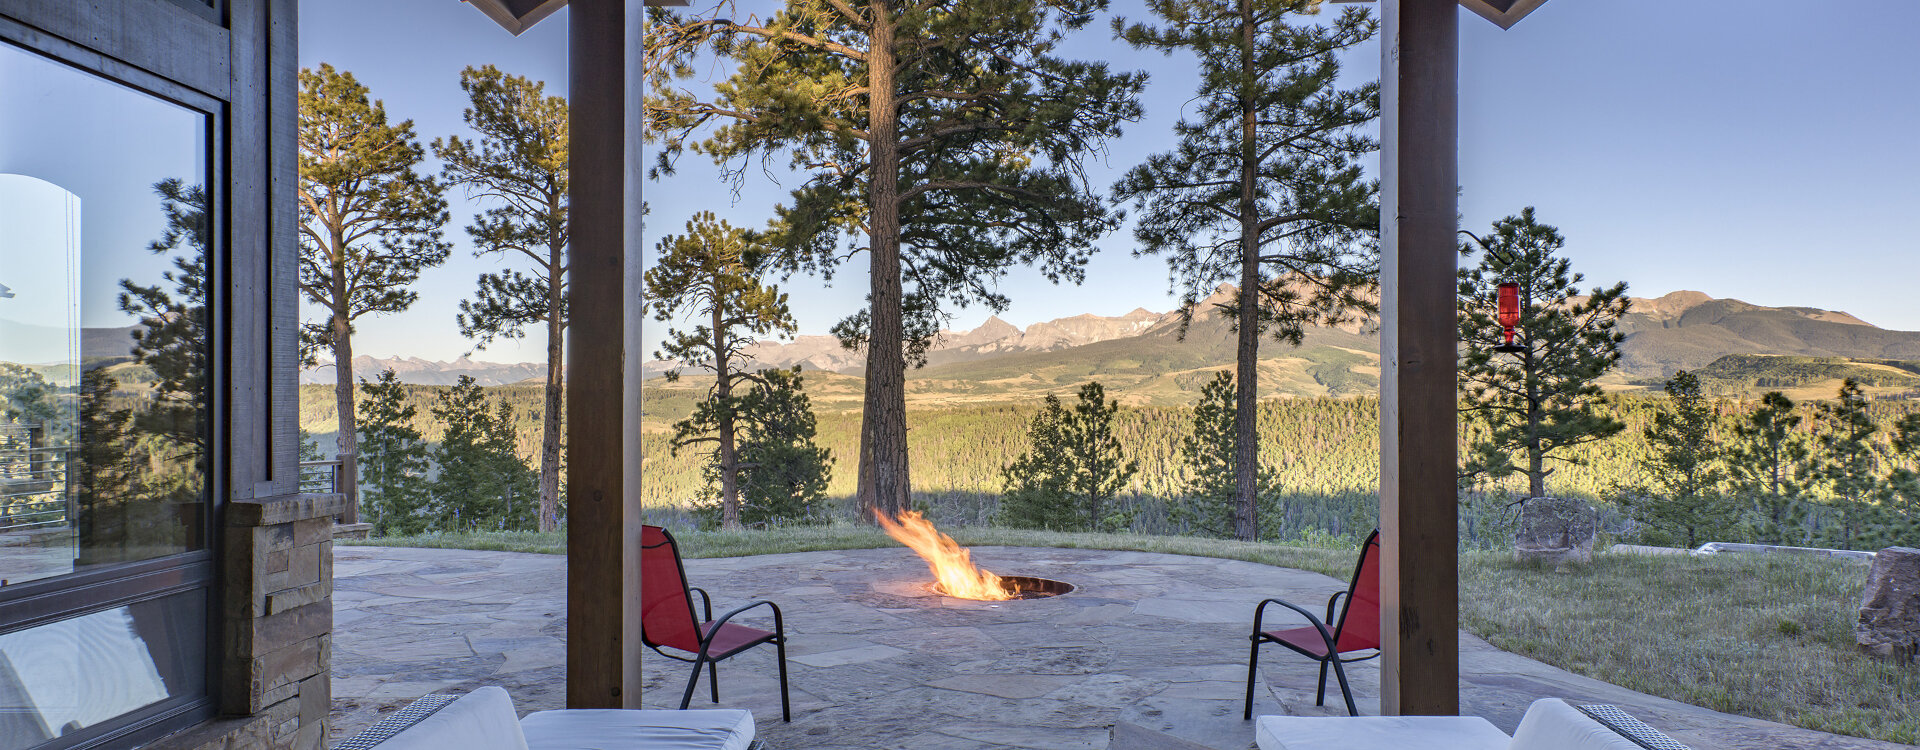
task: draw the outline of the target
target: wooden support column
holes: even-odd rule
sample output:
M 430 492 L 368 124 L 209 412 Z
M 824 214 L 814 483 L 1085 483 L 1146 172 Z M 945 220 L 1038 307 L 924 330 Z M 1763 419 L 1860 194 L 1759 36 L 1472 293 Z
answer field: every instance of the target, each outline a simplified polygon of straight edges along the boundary
M 1382 715 L 1453 715 L 1458 713 L 1457 464 L 1456 350 L 1458 9 L 1455 0 L 1388 0 L 1383 4 L 1382 125 L 1382 282 L 1381 477 L 1383 672 L 1381 682 Z
M 641 654 L 639 599 L 639 544 L 641 519 L 639 442 L 639 181 L 634 179 L 638 120 L 630 113 L 629 85 L 629 55 L 640 51 L 628 42 L 640 19 L 639 2 L 629 9 L 627 0 L 573 0 L 570 4 L 570 252 L 570 331 L 566 361 L 568 585 L 567 704 L 568 708 L 640 708 Z

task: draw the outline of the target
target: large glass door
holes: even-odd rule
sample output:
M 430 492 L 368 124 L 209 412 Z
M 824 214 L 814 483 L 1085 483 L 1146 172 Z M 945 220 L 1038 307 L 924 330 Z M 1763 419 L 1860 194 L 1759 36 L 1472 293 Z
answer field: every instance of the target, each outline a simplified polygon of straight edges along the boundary
M 0 40 L 0 750 L 86 746 L 163 716 L 206 711 L 209 635 L 212 431 L 210 389 L 214 317 L 209 291 L 219 262 L 210 195 L 212 114 L 70 64 Z

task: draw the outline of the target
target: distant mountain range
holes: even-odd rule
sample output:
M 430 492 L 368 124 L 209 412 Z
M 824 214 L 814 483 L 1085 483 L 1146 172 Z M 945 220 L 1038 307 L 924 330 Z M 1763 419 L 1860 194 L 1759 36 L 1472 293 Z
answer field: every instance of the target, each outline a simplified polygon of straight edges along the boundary
M 463 375 L 472 376 L 480 386 L 495 386 L 545 378 L 547 367 L 542 363 L 499 363 L 479 361 L 464 357 L 449 361 L 432 361 L 414 357 L 399 357 L 379 358 L 362 355 L 353 358 L 353 375 L 356 380 L 363 378 L 370 380 L 387 371 L 394 371 L 398 380 L 408 383 L 427 385 L 452 385 Z M 302 384 L 335 384 L 336 375 L 331 362 L 322 362 L 319 366 L 303 369 L 299 377 Z
M 1232 290 L 1223 286 L 1200 310 L 1182 338 L 1178 315 L 1137 309 L 1122 316 L 1077 315 L 1019 328 L 995 316 L 973 330 L 943 332 L 928 354 L 928 366 L 909 372 L 910 398 L 947 403 L 1015 400 L 1048 392 L 1063 393 L 1086 380 L 1099 379 L 1116 395 L 1132 403 L 1188 403 L 1203 381 L 1232 362 L 1233 344 L 1229 323 L 1212 313 L 1211 303 Z M 1657 298 L 1636 298 L 1621 328 L 1628 334 L 1620 367 L 1606 381 L 1614 390 L 1654 387 L 1677 370 L 1716 367 L 1704 373 L 1721 393 L 1761 387 L 1765 382 L 1800 387 L 1813 394 L 1834 378 L 1877 373 L 1883 390 L 1920 385 L 1920 333 L 1882 329 L 1843 312 L 1804 307 L 1766 307 L 1684 290 Z M 1309 329 L 1299 348 L 1268 340 L 1262 341 L 1262 391 L 1265 396 L 1361 395 L 1376 391 L 1379 377 L 1378 336 L 1371 321 L 1342 327 Z M 858 387 L 837 376 L 859 377 L 865 361 L 861 353 L 843 349 L 832 336 L 800 336 L 788 342 L 762 342 L 748 351 L 757 367 L 801 367 L 817 374 L 809 381 L 825 389 L 815 398 L 836 401 L 857 397 Z M 356 374 L 394 370 L 404 382 L 447 385 L 466 373 L 487 386 L 544 378 L 543 365 L 356 357 Z M 325 367 L 302 372 L 303 383 L 332 383 L 332 371 Z M 647 377 L 675 368 L 671 362 L 648 362 Z M 696 377 L 664 389 L 704 387 Z

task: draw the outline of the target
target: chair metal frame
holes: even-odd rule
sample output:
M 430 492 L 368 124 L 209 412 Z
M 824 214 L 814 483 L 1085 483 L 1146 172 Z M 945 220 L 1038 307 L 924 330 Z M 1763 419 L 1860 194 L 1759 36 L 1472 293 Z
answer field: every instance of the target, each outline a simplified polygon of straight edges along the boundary
M 1372 650 L 1371 654 L 1353 658 L 1342 658 L 1337 643 L 1346 626 L 1347 608 L 1338 607 L 1341 598 L 1346 597 L 1350 605 L 1353 592 L 1360 584 L 1360 577 L 1366 566 L 1369 555 L 1378 554 L 1379 531 L 1375 529 L 1361 547 L 1361 554 L 1347 589 L 1335 593 L 1328 599 L 1324 620 L 1299 606 L 1278 598 L 1265 599 L 1257 606 L 1252 629 L 1244 714 L 1244 720 L 1251 720 L 1256 681 L 1259 650 L 1262 643 L 1276 643 L 1320 663 L 1316 706 L 1323 706 L 1328 668 L 1330 664 L 1339 683 L 1349 716 L 1359 715 L 1342 665 L 1380 657 L 1380 649 L 1353 649 L 1350 653 Z M 1319 633 L 1326 647 L 1326 655 L 1320 656 L 1262 631 L 1261 622 L 1268 604 L 1278 604 L 1305 617 Z M 1327 622 L 1333 622 L 1330 630 Z
M 664 644 L 657 643 L 647 636 L 644 616 L 642 620 L 642 643 L 662 656 L 694 665 L 679 707 L 682 711 L 688 708 L 704 665 L 709 675 L 710 694 L 714 703 L 719 703 L 717 663 L 759 645 L 770 643 L 776 645 L 783 715 L 783 722 L 791 722 L 785 633 L 782 613 L 778 605 L 768 600 L 756 600 L 736 608 L 715 619 L 710 595 L 704 589 L 687 584 L 688 579 L 677 543 L 669 530 L 657 526 L 665 540 L 655 545 L 643 545 L 643 550 L 665 546 L 670 550 L 680 579 L 684 587 L 688 613 L 693 612 L 691 592 L 699 592 L 706 624 L 695 622 L 695 632 L 699 634 L 699 649 L 691 659 L 663 651 Z M 762 606 L 770 608 L 774 619 L 774 631 L 768 636 L 746 642 L 722 653 L 711 653 L 713 640 L 731 619 L 745 612 Z

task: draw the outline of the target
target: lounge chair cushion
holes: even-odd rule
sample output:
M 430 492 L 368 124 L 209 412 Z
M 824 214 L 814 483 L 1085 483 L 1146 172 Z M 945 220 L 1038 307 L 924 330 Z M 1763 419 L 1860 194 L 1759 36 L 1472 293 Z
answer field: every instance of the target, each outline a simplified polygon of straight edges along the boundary
M 1445 748 L 1449 750 L 1506 750 L 1509 737 L 1484 718 L 1439 716 L 1335 717 L 1257 716 L 1256 742 L 1259 750 L 1410 750 L 1418 748 Z
M 1543 698 L 1532 703 L 1515 732 L 1510 746 L 1511 750 L 1641 750 L 1639 745 L 1591 718 L 1573 706 L 1555 698 Z
M 574 709 L 534 712 L 520 721 L 519 727 L 525 736 L 525 746 L 531 750 L 625 750 L 631 748 L 645 748 L 649 750 L 747 750 L 755 736 L 754 721 L 749 711 L 734 709 L 690 710 L 620 710 Z M 466 747 L 448 744 L 443 747 L 472 750 Z
M 379 744 L 380 750 L 444 750 L 448 748 L 463 750 L 528 750 L 529 746 L 524 736 L 510 697 L 504 689 L 496 686 L 487 686 L 474 690 Z

